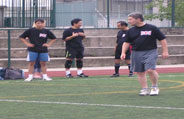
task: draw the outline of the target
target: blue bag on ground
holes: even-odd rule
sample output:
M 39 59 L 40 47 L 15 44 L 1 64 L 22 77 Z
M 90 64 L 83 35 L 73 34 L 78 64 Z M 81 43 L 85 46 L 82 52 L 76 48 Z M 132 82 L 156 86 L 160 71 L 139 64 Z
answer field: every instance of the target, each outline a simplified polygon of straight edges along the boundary
M 24 74 L 23 70 L 10 68 L 6 68 L 5 76 L 4 79 L 6 80 L 10 79 L 8 80 L 14 79 L 12 80 L 19 79 L 24 79 Z
M 6 69 L 4 68 L 0 68 L 0 80 L 4 80 L 5 75 L 6 71 Z

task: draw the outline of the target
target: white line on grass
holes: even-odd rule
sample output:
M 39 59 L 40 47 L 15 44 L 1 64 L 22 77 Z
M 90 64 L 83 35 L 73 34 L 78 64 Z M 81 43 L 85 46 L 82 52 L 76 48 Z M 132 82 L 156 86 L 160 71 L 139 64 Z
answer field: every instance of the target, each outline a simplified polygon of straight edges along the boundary
M 158 77 L 170 77 L 168 78 L 173 77 L 177 77 L 175 76 L 180 77 L 184 77 L 184 75 L 179 75 L 175 74 L 177 75 L 172 74 L 170 75 L 161 75 Z
M 112 78 L 108 77 L 107 78 L 95 77 L 89 78 L 91 77 L 87 78 L 79 78 L 67 79 L 64 77 L 60 77 L 64 79 L 61 80 L 57 79 L 56 81 L 55 79 L 50 82 L 57 82 L 70 81 L 85 81 L 94 80 L 92 81 L 97 80 L 113 80 L 116 78 Z M 44 81 L 40 79 L 36 79 L 36 82 L 42 82 Z M 23 82 L 23 80 L 17 80 L 14 82 Z M 130 79 L 135 79 L 135 77 L 131 77 Z M 125 77 L 121 77 L 119 78 L 123 78 Z M 30 82 L 25 82 L 28 83 Z M 118 78 L 117 80 L 119 80 Z M 57 78 L 58 78 L 58 77 L 57 76 Z M 128 78 L 128 77 L 127 76 L 127 78 Z M 33 80 L 34 82 L 34 79 Z
M 161 107 L 147 106 L 143 106 L 127 105 L 121 105 L 105 104 L 97 104 L 83 103 L 79 103 L 63 102 L 58 102 L 42 101 L 36 101 L 20 100 L 14 100 L 4 99 L 0 99 L 0 102 L 9 102 L 24 103 L 29 103 L 44 104 L 54 104 L 69 105 L 84 106 L 91 106 L 106 107 L 114 107 L 127 108 L 131 108 L 146 109 L 156 109 L 171 110 L 184 110 L 184 108 L 170 107 Z
M 96 80 L 113 80 L 117 78 L 112 78 L 108 77 L 106 78 L 102 77 L 104 78 L 100 77 L 93 77 L 93 75 L 91 79 L 90 77 L 88 78 L 83 78 L 85 79 L 81 78 L 78 78 L 68 79 L 64 77 L 59 77 L 63 79 L 61 80 L 56 79 L 58 80 L 52 80 L 55 81 L 59 82 L 62 81 L 60 82 L 65 81 L 78 81 L 76 80 L 81 81 Z M 172 78 L 177 76 L 178 77 L 184 77 L 184 75 L 179 75 L 175 74 L 177 75 L 172 74 L 170 75 L 161 75 L 158 77 L 163 78 L 167 77 L 165 78 L 169 77 L 167 78 Z M 120 77 L 116 80 L 127 78 L 132 79 L 134 80 L 137 79 L 136 75 L 135 77 L 130 77 L 132 78 L 126 77 Z M 43 82 L 43 80 L 36 79 L 37 82 Z M 23 82 L 23 80 L 17 80 L 14 82 Z M 58 76 L 57 78 L 59 78 Z

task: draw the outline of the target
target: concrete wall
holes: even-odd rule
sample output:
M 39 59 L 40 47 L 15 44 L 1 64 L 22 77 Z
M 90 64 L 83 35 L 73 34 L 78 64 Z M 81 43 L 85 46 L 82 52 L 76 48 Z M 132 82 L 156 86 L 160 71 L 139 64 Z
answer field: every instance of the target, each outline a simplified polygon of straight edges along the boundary
M 84 29 L 85 32 L 87 36 L 86 40 L 83 41 L 85 48 L 84 66 L 87 67 L 94 67 L 96 66 L 100 67 L 107 66 L 113 66 L 114 64 L 114 48 L 116 40 L 116 35 L 118 31 L 117 29 Z M 162 28 L 161 31 L 167 36 L 168 46 L 170 56 L 168 59 L 164 60 L 159 57 L 158 62 L 158 64 L 166 65 L 171 64 L 184 64 L 184 28 Z M 26 56 L 27 56 L 26 46 L 18 39 L 19 35 L 25 30 L 16 30 L 16 29 L 11 31 L 11 47 L 12 67 L 19 68 L 27 68 Z M 65 59 L 64 57 L 65 53 L 65 44 L 61 39 L 63 31 L 63 29 L 61 30 L 52 30 L 56 36 L 57 40 L 49 50 L 49 53 L 51 57 L 51 62 L 48 63 L 48 67 L 51 68 L 59 68 L 64 67 Z M 7 50 L 8 42 L 7 31 L 5 30 L 0 30 L 0 67 L 7 67 L 7 61 L 8 54 Z M 159 50 L 159 55 L 161 54 L 161 50 L 160 45 L 158 42 Z

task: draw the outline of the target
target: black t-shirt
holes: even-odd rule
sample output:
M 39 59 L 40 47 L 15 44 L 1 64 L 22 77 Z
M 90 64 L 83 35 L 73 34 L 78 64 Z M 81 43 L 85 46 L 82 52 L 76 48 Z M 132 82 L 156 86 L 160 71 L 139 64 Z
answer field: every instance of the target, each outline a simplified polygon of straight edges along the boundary
M 81 36 L 77 36 L 77 37 L 70 39 L 72 40 L 66 41 L 66 47 L 69 48 L 83 48 L 84 47 L 82 43 L 82 40 L 85 38 Z M 77 33 L 82 32 L 84 33 L 83 29 L 78 29 L 68 28 L 70 29 L 66 29 L 63 33 L 63 38 L 62 39 L 64 40 L 68 37 L 72 36 L 73 33 Z
M 27 30 L 26 31 L 18 37 L 23 38 L 29 38 L 30 43 L 35 45 L 33 46 L 35 47 L 28 47 L 28 50 L 34 52 L 44 53 L 48 52 L 48 48 L 46 47 L 41 46 L 45 43 L 47 43 L 47 39 L 51 39 L 52 40 L 56 39 L 56 36 L 50 31 L 46 29 L 41 29 L 31 28 Z
M 127 38 L 126 33 L 127 35 L 127 30 L 123 31 L 124 30 L 120 30 L 117 35 L 117 41 L 116 42 L 118 46 L 122 46 L 122 45 L 126 40 L 126 36 Z
M 139 27 L 132 27 L 127 33 L 127 38 L 126 42 L 131 43 L 132 47 L 133 46 L 132 50 L 140 51 L 156 49 L 157 48 L 157 44 L 156 40 L 158 39 L 160 41 L 165 39 L 166 38 L 165 36 L 156 26 L 148 24 L 143 25 L 145 26 Z

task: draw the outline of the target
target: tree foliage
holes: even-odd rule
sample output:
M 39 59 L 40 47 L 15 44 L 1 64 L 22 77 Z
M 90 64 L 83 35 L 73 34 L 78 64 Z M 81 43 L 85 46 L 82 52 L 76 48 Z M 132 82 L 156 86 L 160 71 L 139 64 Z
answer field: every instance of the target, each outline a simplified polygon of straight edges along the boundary
M 158 19 L 162 21 L 165 19 L 167 20 L 171 20 L 172 16 L 172 0 L 167 0 L 168 1 L 166 6 L 165 4 L 164 6 L 164 3 L 166 0 L 154 0 L 146 6 L 147 9 L 158 8 L 158 13 L 149 14 L 145 15 L 145 19 L 149 20 Z M 184 0 L 175 0 L 175 18 L 176 26 L 184 26 L 184 13 L 183 15 L 184 9 Z

